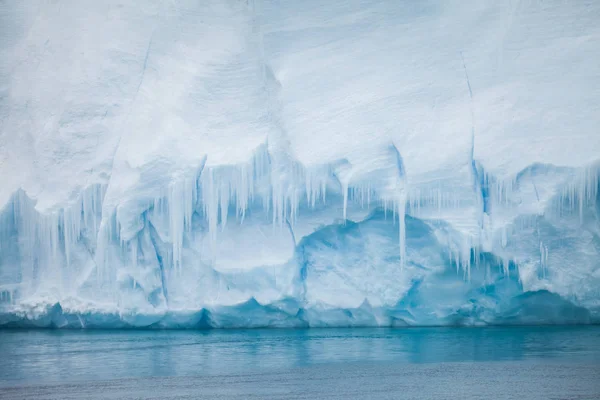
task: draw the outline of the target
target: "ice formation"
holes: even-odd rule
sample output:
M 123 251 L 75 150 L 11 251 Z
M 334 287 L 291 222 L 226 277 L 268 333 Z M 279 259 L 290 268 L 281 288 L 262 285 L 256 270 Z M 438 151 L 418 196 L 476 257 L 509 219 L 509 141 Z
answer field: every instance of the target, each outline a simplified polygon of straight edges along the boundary
M 600 61 L 600 2 L 396 1 L 164 1 L 40 2 L 29 0 L 0 3 L 0 326 L 193 328 L 285 326 L 378 326 L 600 322 L 600 77 L 597 66 Z

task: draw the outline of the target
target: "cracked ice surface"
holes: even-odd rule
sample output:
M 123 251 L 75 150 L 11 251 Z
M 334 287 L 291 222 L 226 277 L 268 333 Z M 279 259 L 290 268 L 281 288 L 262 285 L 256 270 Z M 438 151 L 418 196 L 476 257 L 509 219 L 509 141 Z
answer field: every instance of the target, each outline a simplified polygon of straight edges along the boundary
M 0 4 L 0 324 L 50 326 L 152 326 L 165 327 L 310 326 L 597 322 L 600 318 L 600 202 L 599 189 L 600 145 L 599 4 L 587 2 L 398 1 L 231 1 L 55 2 L 24 1 Z

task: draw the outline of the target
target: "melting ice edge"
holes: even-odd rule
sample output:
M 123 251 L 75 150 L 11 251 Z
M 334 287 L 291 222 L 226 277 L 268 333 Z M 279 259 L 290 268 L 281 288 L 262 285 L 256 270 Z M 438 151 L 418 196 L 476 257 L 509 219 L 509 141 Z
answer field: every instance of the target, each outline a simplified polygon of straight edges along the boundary
M 496 181 L 473 162 L 473 185 L 469 194 L 442 189 L 414 193 L 404 183 L 401 158 L 394 146 L 387 149 L 387 166 L 362 180 L 349 181 L 351 166 L 343 162 L 311 169 L 290 163 L 286 167 L 283 179 L 266 146 L 261 146 L 245 165 L 205 167 L 205 162 L 170 182 L 158 197 L 139 195 L 114 207 L 103 202 L 107 185 L 92 185 L 67 207 L 41 214 L 35 210 L 35 202 L 20 190 L 1 214 L 1 237 L 0 326 L 91 328 L 132 327 L 182 328 L 370 326 L 599 323 L 600 319 L 598 287 L 598 211 L 600 207 L 598 168 L 574 169 L 538 165 L 528 168 L 509 183 Z M 528 202 L 537 206 L 524 209 L 522 204 Z

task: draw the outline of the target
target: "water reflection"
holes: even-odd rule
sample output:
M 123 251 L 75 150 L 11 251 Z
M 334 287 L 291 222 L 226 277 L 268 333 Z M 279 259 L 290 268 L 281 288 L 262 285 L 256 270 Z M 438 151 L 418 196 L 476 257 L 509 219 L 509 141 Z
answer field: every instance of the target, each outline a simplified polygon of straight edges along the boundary
M 508 328 L 443 328 L 275 330 L 186 331 L 0 331 L 0 383 L 12 381 L 32 382 L 122 378 L 129 377 L 239 374 L 251 372 L 259 373 L 325 363 L 360 362 L 422 363 L 536 360 L 551 358 L 565 358 L 600 362 L 600 327 L 512 327 Z

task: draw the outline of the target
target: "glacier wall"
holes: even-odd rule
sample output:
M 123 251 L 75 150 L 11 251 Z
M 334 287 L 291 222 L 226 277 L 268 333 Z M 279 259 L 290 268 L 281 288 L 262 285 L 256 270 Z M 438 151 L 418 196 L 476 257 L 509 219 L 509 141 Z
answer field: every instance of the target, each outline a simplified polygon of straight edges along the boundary
M 155 327 L 159 328 L 456 325 L 600 322 L 600 79 L 597 71 L 600 6 L 592 2 L 440 2 L 338 1 L 327 2 L 155 1 L 121 3 L 117 1 L 40 3 L 31 0 L 0 6 L 0 326 L 81 327 Z

